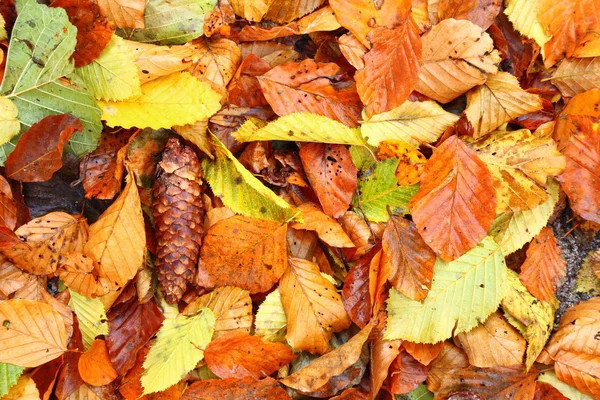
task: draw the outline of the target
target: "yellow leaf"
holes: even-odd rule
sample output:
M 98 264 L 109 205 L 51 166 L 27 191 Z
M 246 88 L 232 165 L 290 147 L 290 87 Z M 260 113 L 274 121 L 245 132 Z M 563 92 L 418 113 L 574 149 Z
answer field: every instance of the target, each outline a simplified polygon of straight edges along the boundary
M 422 36 L 423 62 L 415 89 L 433 99 L 443 103 L 449 102 L 475 86 L 484 83 L 488 74 L 495 74 L 498 70 L 497 64 L 501 61 L 498 51 L 494 49 L 492 38 L 478 26 L 467 20 L 456 20 L 451 18 L 442 21 Z
M 134 61 L 133 54 L 123 39 L 116 35 L 113 35 L 109 43 L 100 55 L 88 65 L 75 69 L 74 74 L 84 82 L 86 88 L 98 99 L 103 100 L 114 101 L 123 100 L 140 94 L 140 81 Z
M 473 89 L 467 93 L 467 106 L 465 113 L 467 120 L 473 125 L 473 137 L 477 138 L 491 132 L 505 123 L 519 116 L 537 111 L 542 109 L 542 103 L 539 95 L 528 93 L 521 88 L 516 77 L 506 72 L 500 72 L 489 77 L 483 85 Z
M 4 40 L 7 39 L 7 33 L 5 29 L 5 21 L 2 15 L 0 15 L 0 40 Z
M 270 0 L 269 9 L 264 17 L 265 19 L 274 21 L 278 23 L 286 23 L 305 15 L 316 9 L 326 1 L 322 0 L 296 0 L 292 1 L 286 0 Z
M 142 94 L 119 102 L 98 102 L 103 111 L 102 119 L 106 120 L 108 126 L 120 126 L 124 128 L 138 127 L 140 128 L 149 127 L 154 129 L 169 128 L 175 125 L 182 125 L 191 124 L 201 119 L 209 117 L 218 111 L 220 107 L 220 96 L 204 83 L 199 81 L 187 72 L 168 75 L 144 84 L 141 88 Z
M 326 6 L 308 15 L 297 21 L 297 25 L 301 34 L 306 34 L 314 32 L 333 31 L 342 27 L 337 20 L 333 11 L 330 6 Z
M 322 354 L 330 351 L 329 340 L 334 332 L 338 332 L 350 326 L 351 322 L 343 306 L 341 298 L 336 289 L 328 280 L 321 276 L 318 266 L 312 262 L 296 258 L 290 258 L 288 269 L 281 278 L 280 285 L 281 300 L 288 320 L 286 339 L 294 350 L 304 350 L 314 353 Z
M 140 82 L 145 83 L 167 75 L 185 70 L 190 66 L 197 57 L 195 50 L 190 46 L 181 45 L 167 46 L 163 46 L 126 40 L 123 42 L 128 45 L 130 49 L 133 53 L 134 61 L 137 67 L 138 75 Z
M 18 382 L 14 385 L 6 395 L 2 397 L 2 400 L 40 400 L 40 394 L 35 382 L 29 375 L 24 375 L 19 378 Z
M 0 96 L 0 146 L 8 142 L 20 132 L 20 123 L 17 118 L 18 112 L 17 106 L 8 98 Z
M 364 121 L 361 127 L 362 134 L 369 145 L 376 146 L 383 140 L 400 140 L 417 147 L 424 143 L 431 143 L 436 141 L 446 129 L 454 125 L 459 117 L 446 111 L 436 103 L 432 101 L 418 102 L 407 101 L 403 104 L 392 110 L 372 116 Z
M 234 10 L 235 14 L 249 21 L 256 22 L 260 22 L 268 10 L 269 6 L 272 2 L 272 0 L 231 0 L 230 3 Z
M 543 50 L 544 44 L 550 39 L 546 35 L 542 26 L 537 17 L 539 9 L 539 0 L 505 0 L 505 8 L 504 12 L 512 23 L 515 29 L 525 36 L 534 40 Z
M 88 350 L 98 335 L 108 335 L 108 329 L 107 318 L 104 306 L 100 300 L 96 298 L 95 299 L 82 296 L 75 291 L 69 290 L 71 297 L 69 305 L 78 317 L 79 329 L 80 329 L 85 350 Z
M 497 213 L 510 211 L 514 212 L 532 209 L 546 201 L 550 196 L 545 189 L 546 183 L 549 176 L 557 176 L 563 172 L 565 165 L 565 159 L 558 150 L 556 144 L 552 138 L 535 136 L 525 129 L 514 131 L 501 131 L 495 132 L 471 143 L 480 160 L 486 164 L 491 173 L 498 200 L 497 205 Z
M 225 88 L 234 75 L 241 61 L 241 50 L 236 43 L 228 39 L 210 39 L 201 37 L 190 44 L 195 52 L 195 62 L 186 70 L 198 79 L 211 85 L 214 90 L 220 93 L 227 93 Z
M 209 122 L 208 119 L 202 119 L 192 124 L 180 126 L 178 125 L 173 127 L 173 130 L 185 139 L 191 142 L 212 159 L 214 158 L 210 141 L 208 134 L 208 126 Z
M 0 301 L 0 319 L 3 325 L 0 331 L 0 362 L 26 367 L 35 367 L 58 357 L 67 350 L 67 338 L 63 318 L 53 307 L 45 303 L 35 301 L 13 300 Z
M 255 319 L 255 334 L 264 340 L 270 342 L 282 342 L 285 340 L 285 336 L 287 324 L 287 318 L 281 300 L 279 288 L 277 288 L 267 295 L 259 307 Z
M 115 291 L 125 286 L 135 275 L 138 270 L 143 266 L 146 242 L 144 224 L 138 191 L 131 173 L 126 178 L 127 183 L 123 191 L 115 201 L 100 217 L 95 223 L 90 226 L 90 237 L 83 250 L 84 254 L 90 257 L 97 263 L 99 277 L 107 279 L 111 290 Z

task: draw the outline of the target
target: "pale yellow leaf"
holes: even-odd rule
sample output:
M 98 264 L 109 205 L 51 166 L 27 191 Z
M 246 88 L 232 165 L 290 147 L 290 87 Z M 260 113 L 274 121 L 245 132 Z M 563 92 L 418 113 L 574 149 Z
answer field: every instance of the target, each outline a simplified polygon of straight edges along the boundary
M 180 126 L 178 125 L 173 127 L 173 130 L 185 139 L 196 145 L 197 147 L 212 159 L 213 159 L 212 149 L 208 135 L 208 119 L 202 119 L 192 124 Z
M 109 20 L 113 22 L 118 28 L 144 28 L 145 24 L 144 17 L 144 12 L 147 0 L 98 0 L 98 4 Z
M 70 290 L 71 297 L 69 305 L 78 317 L 79 328 L 81 332 L 84 349 L 88 350 L 98 335 L 108 335 L 108 327 L 107 318 L 104 305 L 98 298 L 89 298 L 81 295 L 74 291 Z
M 8 98 L 0 96 L 0 146 L 8 142 L 20 132 L 20 123 L 17 118 L 18 112 L 17 106 Z M 2 62 L 1 58 L 0 62 Z
M 127 44 L 133 53 L 134 61 L 137 66 L 140 82 L 144 83 L 177 72 L 185 70 L 191 65 L 197 56 L 193 47 L 183 45 L 163 46 L 126 40 L 124 42 Z
M 273 0 L 231 0 L 230 3 L 235 12 L 235 14 L 249 21 L 260 22 L 267 11 Z
M 298 28 L 301 34 L 306 34 L 314 32 L 331 31 L 341 28 L 341 26 L 337 20 L 333 11 L 328 5 L 304 17 L 297 21 Z
M 509 21 L 513 23 L 514 28 L 522 34 L 527 37 L 534 40 L 541 48 L 549 39 L 538 19 L 539 4 L 539 0 L 505 0 L 505 8 L 504 12 L 508 17 Z
M 281 300 L 279 288 L 277 288 L 267 295 L 259 307 L 255 319 L 255 334 L 266 341 L 272 342 L 276 341 L 281 342 L 285 341 L 285 336 L 287 324 L 287 318 Z

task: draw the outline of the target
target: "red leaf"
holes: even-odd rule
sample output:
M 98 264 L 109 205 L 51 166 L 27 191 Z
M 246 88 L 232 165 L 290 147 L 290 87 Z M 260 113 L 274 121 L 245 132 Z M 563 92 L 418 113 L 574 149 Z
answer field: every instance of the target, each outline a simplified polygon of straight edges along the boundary
M 135 355 L 158 330 L 165 318 L 153 301 L 149 301 L 143 304 L 139 304 L 137 296 L 133 297 L 122 303 L 116 305 L 107 313 L 109 330 L 109 334 L 106 338 L 106 342 L 111 360 L 116 371 L 122 376 L 135 365 Z
M 291 399 L 286 391 L 273 379 L 268 377 L 262 380 L 256 380 L 250 377 L 246 377 L 241 379 L 232 378 L 222 379 L 208 379 L 197 382 L 188 387 L 181 398 L 181 400 L 212 400 L 245 399 L 278 400 Z
M 99 7 L 94 0 L 54 0 L 51 5 L 53 7 L 61 7 L 66 10 L 69 20 L 77 29 L 77 42 L 73 56 L 76 67 L 84 66 L 90 63 L 100 55 L 110 40 L 114 32 L 109 26 L 109 21 L 104 15 Z
M 77 317 L 74 315 L 73 322 L 73 334 L 68 345 L 68 349 L 71 350 L 64 353 L 64 364 L 58 375 L 55 393 L 59 400 L 62 400 L 69 396 L 79 388 L 83 382 L 78 369 L 78 362 L 84 349 L 81 332 L 79 328 Z
M 406 351 L 402 351 L 390 367 L 390 392 L 394 394 L 402 394 L 407 393 L 413 390 L 426 379 L 428 372 L 428 368 L 421 364 Z
M 272 69 L 270 64 L 254 54 L 250 54 L 241 63 L 235 75 L 230 82 L 228 86 L 230 104 L 236 105 L 240 107 L 255 107 L 269 105 L 264 96 L 259 82 L 257 78 Z
M 83 131 L 83 126 L 77 117 L 66 114 L 48 116 L 34 124 L 20 138 L 13 152 L 8 156 L 5 166 L 5 173 L 8 178 L 26 182 L 37 182 L 50 180 L 52 176 L 62 165 L 62 153 L 65 145 L 75 131 Z
M 280 343 L 272 343 L 264 342 L 261 338 L 249 335 L 245 332 L 233 331 L 213 339 L 205 349 L 204 356 L 209 369 L 218 376 L 222 378 L 238 378 L 251 377 L 258 379 L 273 373 L 292 361 L 296 357 L 287 345 Z
M 547 383 L 536 381 L 536 388 L 533 400 L 568 400 L 568 398 L 564 396 L 555 388 L 551 385 Z
M 44 364 L 34 369 L 30 375 L 34 381 L 38 390 L 42 400 L 48 400 L 52 394 L 55 383 L 60 370 L 64 362 L 64 356 L 61 356 Z
M 346 276 L 342 290 L 342 296 L 344 307 L 353 322 L 361 328 L 364 328 L 370 320 L 371 316 L 371 310 L 372 306 L 369 291 L 369 269 L 371 261 L 380 250 L 378 246 L 371 250 L 357 261 L 355 265 L 350 270 Z
M 310 143 L 300 148 L 300 156 L 306 175 L 318 198 L 326 214 L 333 218 L 338 218 L 347 210 L 357 186 L 357 170 L 353 163 L 348 149 L 342 145 Z

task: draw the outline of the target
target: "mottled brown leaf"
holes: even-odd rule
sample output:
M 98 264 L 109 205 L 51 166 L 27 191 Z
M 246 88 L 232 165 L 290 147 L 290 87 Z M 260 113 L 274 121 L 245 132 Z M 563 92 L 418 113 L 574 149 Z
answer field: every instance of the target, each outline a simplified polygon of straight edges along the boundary
M 261 380 L 256 380 L 250 377 L 246 377 L 241 379 L 233 378 L 221 379 L 212 379 L 202 380 L 193 384 L 188 387 L 181 398 L 181 400 L 214 400 L 237 399 L 285 400 L 290 398 L 286 391 L 278 385 L 277 381 L 268 377 Z

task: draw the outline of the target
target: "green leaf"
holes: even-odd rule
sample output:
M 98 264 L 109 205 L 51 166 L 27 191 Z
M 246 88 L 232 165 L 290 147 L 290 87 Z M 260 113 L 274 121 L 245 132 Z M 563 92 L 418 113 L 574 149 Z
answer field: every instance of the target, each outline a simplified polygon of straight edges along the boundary
M 268 188 L 249 172 L 214 135 L 211 135 L 215 156 L 214 160 L 202 159 L 202 165 L 205 177 L 212 189 L 214 194 L 220 198 L 224 204 L 238 214 L 281 222 L 287 222 L 298 216 L 298 211 Z
M 141 128 L 150 127 L 154 129 L 165 128 L 170 128 L 175 125 L 191 124 L 197 121 L 211 116 L 221 108 L 220 95 L 211 89 L 209 85 L 199 80 L 187 72 L 181 72 L 168 75 L 149 82 L 141 86 L 141 94 L 118 102 L 99 102 L 103 112 L 102 117 L 106 122 L 108 126 L 120 126 L 126 128 L 136 127 Z
M 398 395 L 394 395 L 395 400 L 434 400 L 434 394 L 430 392 L 427 388 L 425 384 L 420 384 L 417 388 L 406 394 Z
M 84 83 L 86 88 L 98 99 L 105 100 L 122 100 L 137 95 L 141 94 L 140 83 L 137 67 L 134 61 L 134 56 L 129 46 L 119 36 L 113 35 L 110 41 L 99 57 L 86 66 L 75 69 L 74 74 Z
M 339 122 L 323 116 L 309 113 L 293 113 L 281 117 L 261 128 L 257 129 L 250 129 L 242 127 L 232 134 L 235 139 L 241 142 L 264 141 L 276 140 L 285 141 L 310 142 L 340 144 L 365 145 L 359 130 L 350 128 Z M 257 124 L 250 120 L 245 123 Z
M 545 383 L 549 384 L 559 391 L 565 397 L 570 400 L 593 400 L 594 398 L 588 395 L 581 392 L 575 388 L 561 381 L 557 378 L 556 373 L 552 370 L 549 371 L 541 372 L 537 380 Z
M 407 101 L 400 106 L 387 112 L 375 115 L 364 121 L 361 127 L 362 135 L 370 145 L 376 146 L 383 140 L 400 140 L 417 147 L 424 143 L 430 143 L 436 141 L 446 129 L 452 126 L 460 117 L 446 111 L 434 101 L 416 102 Z
M 7 39 L 7 33 L 5 29 L 5 21 L 2 15 L 0 13 L 0 40 L 3 40 Z M 0 396 L 2 395 L 0 391 Z
M 395 158 L 379 161 L 371 173 L 365 173 L 358 183 L 359 198 L 354 197 L 352 204 L 356 212 L 363 213 L 371 222 L 385 222 L 389 219 L 388 206 L 392 213 L 399 213 L 406 214 L 408 211 L 408 204 L 413 195 L 418 191 L 419 185 L 401 186 L 397 185 L 397 179 L 395 173 L 399 160 Z
M 214 330 L 215 320 L 212 310 L 203 307 L 198 314 L 192 317 L 182 316 L 172 319 L 165 319 L 157 334 L 157 339 L 152 345 L 143 365 L 144 370 L 141 381 L 145 394 L 157 392 L 164 390 L 180 381 L 188 372 L 194 369 L 196 365 L 204 356 L 204 350 L 211 340 Z
M 518 250 L 531 241 L 541 230 L 547 223 L 554 210 L 554 207 L 558 200 L 558 196 L 559 184 L 553 179 L 549 179 L 547 190 L 550 196 L 547 200 L 538 206 L 532 209 L 515 212 L 506 212 L 499 215 L 493 223 L 489 233 L 500 246 L 504 255 L 508 255 Z
M 18 134 L 20 130 L 20 124 L 17 118 L 18 114 L 18 108 L 10 99 L 0 96 L 0 146 L 11 140 L 14 136 Z
M 266 296 L 264 300 L 259 307 L 255 319 L 255 334 L 263 339 L 263 340 L 271 342 L 283 342 L 285 338 L 287 319 L 281 300 L 279 288 L 278 288 Z
M 24 367 L 17 366 L 12 364 L 0 363 L 0 398 L 8 393 L 10 388 L 17 383 L 18 379 L 21 375 L 24 370 Z
M 508 269 L 507 278 L 507 289 L 506 294 L 501 303 L 504 312 L 516 320 L 519 324 L 513 324 L 512 318 L 508 318 L 509 322 L 517 327 L 528 343 L 526 354 L 526 367 L 529 369 L 543 349 L 549 337 L 553 327 L 554 316 L 558 303 L 555 298 L 545 301 L 540 301 L 531 295 L 525 287 L 520 281 L 516 272 Z
M 364 146 L 352 145 L 354 146 L 350 146 L 349 151 L 352 158 L 353 163 L 359 172 L 363 172 L 367 170 L 377 164 L 377 160 L 372 153 L 368 147 Z
M 100 300 L 96 298 L 88 298 L 79 294 L 75 291 L 69 289 L 71 297 L 69 305 L 77 316 L 85 350 L 87 351 L 97 336 L 102 335 L 108 335 L 108 330 L 107 317 L 105 311 L 104 306 Z
M 146 43 L 155 43 L 167 45 L 179 44 L 183 44 L 203 35 L 204 19 L 205 14 L 213 10 L 217 4 L 217 0 L 150 0 L 147 4 L 145 11 L 145 28 L 135 30 L 131 38 L 128 32 L 118 31 L 120 35 L 134 41 Z
M 401 339 L 419 343 L 437 343 L 462 332 L 467 332 L 481 322 L 485 321 L 486 317 L 496 310 L 506 291 L 507 268 L 500 248 L 490 237 L 486 237 L 475 247 L 454 261 L 447 263 L 438 258 L 434 267 L 434 275 L 431 289 L 426 299 L 421 303 L 405 296 L 392 287 L 390 297 L 387 304 L 388 322 L 385 339 Z

